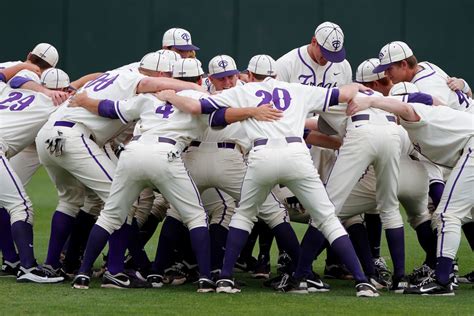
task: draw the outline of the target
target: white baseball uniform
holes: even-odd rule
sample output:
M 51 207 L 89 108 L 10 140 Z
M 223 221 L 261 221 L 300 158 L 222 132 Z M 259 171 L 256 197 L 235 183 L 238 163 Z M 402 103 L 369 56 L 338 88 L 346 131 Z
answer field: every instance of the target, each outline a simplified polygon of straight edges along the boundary
M 410 104 L 421 119 L 417 122 L 408 122 L 401 119 L 401 124 L 407 131 L 410 138 L 419 152 L 433 162 L 444 167 L 452 168 L 451 174 L 447 182 L 440 202 L 434 216 L 438 223 L 438 243 L 437 247 L 438 257 L 446 257 L 454 259 L 460 243 L 462 221 L 468 218 L 472 218 L 474 207 L 474 115 L 453 110 L 443 106 L 428 106 L 421 104 L 414 103 Z
M 312 163 L 309 151 L 302 139 L 305 119 L 309 112 L 325 111 L 331 103 L 337 103 L 338 93 L 331 89 L 326 89 L 282 82 L 267 77 L 263 82 L 253 83 L 223 91 L 221 94 L 210 97 L 202 101 L 203 105 L 230 107 L 256 106 L 272 101 L 277 109 L 284 111 L 283 119 L 273 122 L 259 122 L 253 119 L 242 121 L 242 125 L 254 146 L 248 157 L 248 166 L 242 187 L 240 204 L 232 218 L 230 226 L 250 232 L 258 212 L 257 206 L 261 206 L 274 186 L 279 183 L 287 186 L 298 198 L 304 206 L 310 213 L 318 228 L 330 242 L 347 233 L 335 215 L 333 206 L 329 200 L 317 172 Z

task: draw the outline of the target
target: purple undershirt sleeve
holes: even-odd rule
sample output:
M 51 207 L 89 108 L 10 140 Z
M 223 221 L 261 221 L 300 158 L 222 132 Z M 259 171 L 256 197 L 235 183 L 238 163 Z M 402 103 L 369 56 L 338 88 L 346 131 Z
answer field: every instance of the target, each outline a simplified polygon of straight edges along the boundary
M 17 77 L 12 78 L 10 82 L 10 84 L 11 88 L 16 89 L 20 88 L 21 86 L 27 82 L 32 81 L 32 79 L 27 78 L 19 76 L 15 76 Z
M 305 128 L 304 131 L 303 135 L 303 139 L 306 139 L 310 133 L 312 131 L 309 129 Z
M 433 105 L 433 99 L 431 95 L 419 92 L 417 93 L 412 93 L 408 95 L 408 99 L 407 102 L 410 103 L 420 103 L 428 105 Z
M 199 100 L 201 105 L 201 113 L 204 114 L 210 114 L 215 111 L 219 109 L 220 108 L 216 106 L 211 103 L 208 99 L 203 98 Z
M 2 73 L 0 73 L 0 81 L 5 82 L 6 84 L 7 81 L 5 75 Z
M 106 99 L 99 102 L 98 111 L 99 116 L 113 119 L 117 119 L 119 118 L 117 113 L 115 109 L 114 102 L 110 100 Z
M 228 124 L 225 119 L 225 113 L 227 109 L 228 108 L 223 108 L 213 112 L 210 117 L 210 126 L 213 127 L 224 127 L 228 125 Z
M 335 88 L 333 88 L 332 91 L 328 107 L 332 106 L 340 104 L 339 103 L 339 93 L 340 95 L 339 89 Z

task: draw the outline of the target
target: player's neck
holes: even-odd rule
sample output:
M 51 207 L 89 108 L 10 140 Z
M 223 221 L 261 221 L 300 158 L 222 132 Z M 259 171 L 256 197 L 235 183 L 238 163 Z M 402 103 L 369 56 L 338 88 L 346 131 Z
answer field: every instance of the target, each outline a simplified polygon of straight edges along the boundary
M 306 50 L 309 56 L 313 62 L 319 65 L 319 63 L 318 63 L 316 58 L 310 49 L 310 45 L 312 44 L 306 46 Z

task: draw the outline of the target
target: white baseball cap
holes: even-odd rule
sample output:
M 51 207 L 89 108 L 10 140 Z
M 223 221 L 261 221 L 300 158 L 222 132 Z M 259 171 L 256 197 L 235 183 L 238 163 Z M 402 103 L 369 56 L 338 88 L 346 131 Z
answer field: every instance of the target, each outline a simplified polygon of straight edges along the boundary
M 324 22 L 317 27 L 315 31 L 315 35 L 316 40 L 320 46 L 321 52 L 324 58 L 328 61 L 338 63 L 343 61 L 346 57 L 346 52 L 343 46 L 344 42 L 344 35 L 342 30 L 339 25 L 331 22 Z
M 191 77 L 195 77 L 203 75 L 204 73 L 201 62 L 198 59 L 194 58 L 187 58 L 179 60 L 173 64 L 173 77 L 176 78 Z
M 70 79 L 68 75 L 62 70 L 57 68 L 50 68 L 43 72 L 41 76 L 40 81 L 42 85 L 49 89 L 57 89 L 66 88 L 70 86 Z
M 50 66 L 54 67 L 57 65 L 59 58 L 58 52 L 55 47 L 50 44 L 46 43 L 41 43 L 37 45 L 36 45 L 32 51 L 31 50 L 31 54 L 35 55 L 47 62 Z
M 356 82 L 362 83 L 371 82 L 384 78 L 385 76 L 384 72 L 377 73 L 373 73 L 373 71 L 380 63 L 379 59 L 377 58 L 371 58 L 362 62 L 358 67 L 356 71 Z
M 172 46 L 180 50 L 188 51 L 195 50 L 199 50 L 199 47 L 192 45 L 191 34 L 187 30 L 180 28 L 171 28 L 164 33 L 163 37 L 162 46 L 164 47 L 168 47 Z
M 142 68 L 154 71 L 167 72 L 172 72 L 173 70 L 172 66 L 172 62 L 163 54 L 156 53 L 155 51 L 144 56 L 140 62 L 139 67 Z
M 410 82 L 399 82 L 393 86 L 389 92 L 389 95 L 395 96 L 399 95 L 403 95 L 412 93 L 416 93 L 420 92 L 417 86 L 414 84 Z
M 182 59 L 181 55 L 171 50 L 165 49 L 161 49 L 157 51 L 156 52 L 156 53 L 164 55 L 173 63 L 181 59 Z
M 209 63 L 209 75 L 215 78 L 220 78 L 233 75 L 236 75 L 240 73 L 233 58 L 227 55 L 218 55 L 211 59 Z
M 374 73 L 382 72 L 389 68 L 391 64 L 405 59 L 409 57 L 413 56 L 413 52 L 407 44 L 401 41 L 395 41 L 387 44 L 380 50 L 379 55 L 380 65 L 374 69 Z
M 256 55 L 250 59 L 249 64 L 247 68 L 247 70 L 255 74 L 263 75 L 268 76 L 276 76 L 277 74 L 277 68 L 275 60 L 270 56 L 268 55 Z

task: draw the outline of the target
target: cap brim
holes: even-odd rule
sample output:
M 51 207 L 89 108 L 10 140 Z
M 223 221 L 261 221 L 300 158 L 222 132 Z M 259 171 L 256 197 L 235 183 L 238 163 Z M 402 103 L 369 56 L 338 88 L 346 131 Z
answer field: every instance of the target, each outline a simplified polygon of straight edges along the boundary
M 222 78 L 228 76 L 236 75 L 240 74 L 240 71 L 238 70 L 229 70 L 231 71 L 226 71 L 219 73 L 214 74 L 210 74 L 211 77 L 216 78 Z
M 192 45 L 174 45 L 173 47 L 180 50 L 185 51 L 191 51 L 195 50 L 193 51 L 199 50 L 199 47 Z
M 374 68 L 372 72 L 373 73 L 375 74 L 384 72 L 387 69 L 393 64 L 391 63 L 390 63 L 383 65 L 381 64 Z
M 340 50 L 336 52 L 333 52 L 328 50 L 321 45 L 320 46 L 321 52 L 324 58 L 329 61 L 331 62 L 338 63 L 343 61 L 346 57 L 346 52 L 344 47 Z

